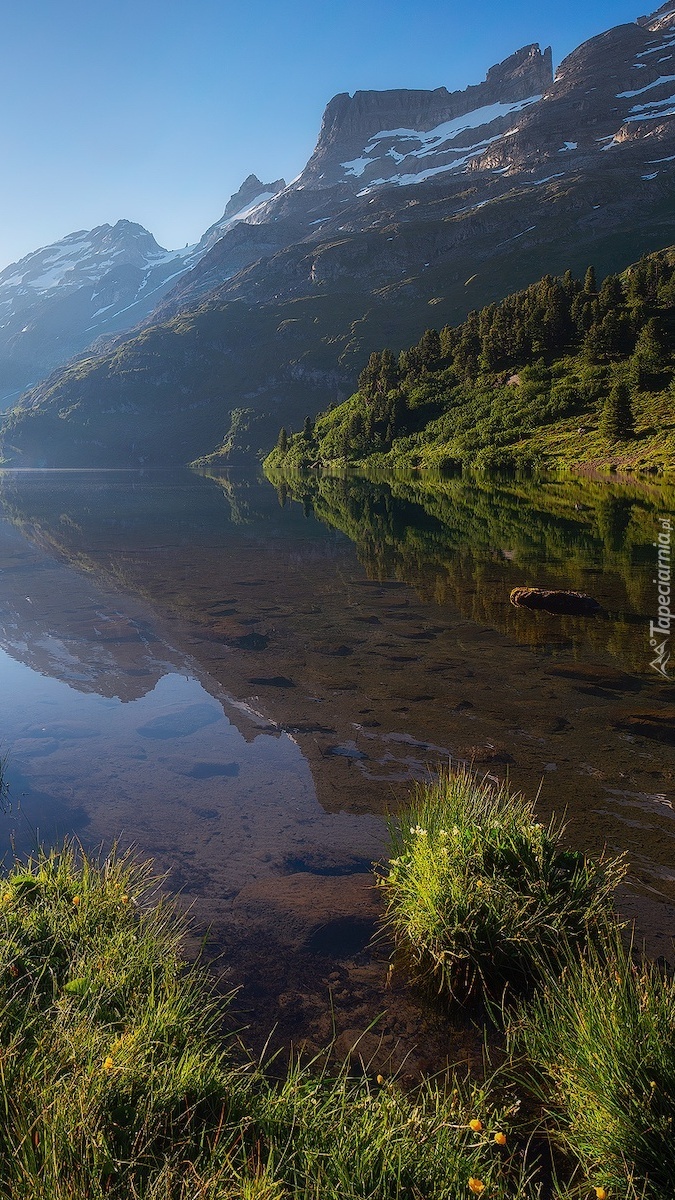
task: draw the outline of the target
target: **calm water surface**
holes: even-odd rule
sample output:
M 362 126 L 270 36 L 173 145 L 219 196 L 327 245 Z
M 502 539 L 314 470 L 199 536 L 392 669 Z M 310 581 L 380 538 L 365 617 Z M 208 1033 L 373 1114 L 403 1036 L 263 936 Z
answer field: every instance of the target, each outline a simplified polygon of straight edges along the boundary
M 386 990 L 385 952 L 368 949 L 378 910 L 368 868 L 387 846 L 384 816 L 438 761 L 464 760 L 539 797 L 542 814 L 567 811 L 570 842 L 584 848 L 628 851 L 632 874 L 620 902 L 653 952 L 669 955 L 675 927 L 675 812 L 675 686 L 649 669 L 648 622 L 655 615 L 654 546 L 659 518 L 675 515 L 675 492 L 664 487 L 579 480 L 489 484 L 446 479 L 422 489 L 416 481 L 315 480 L 277 490 L 258 476 L 106 472 L 5 472 L 0 474 L 0 746 L 8 758 L 9 807 L 0 817 L 0 839 L 6 855 L 75 834 L 87 845 L 135 844 L 185 897 L 231 985 L 243 984 L 242 1007 L 255 1028 L 320 1044 L 337 1028 L 347 1038 L 386 1006 L 380 1041 L 391 1050 L 419 1034 L 419 1019 L 403 987 Z M 606 615 L 590 620 L 532 614 L 509 606 L 510 588 L 527 583 L 582 589 L 598 597 Z

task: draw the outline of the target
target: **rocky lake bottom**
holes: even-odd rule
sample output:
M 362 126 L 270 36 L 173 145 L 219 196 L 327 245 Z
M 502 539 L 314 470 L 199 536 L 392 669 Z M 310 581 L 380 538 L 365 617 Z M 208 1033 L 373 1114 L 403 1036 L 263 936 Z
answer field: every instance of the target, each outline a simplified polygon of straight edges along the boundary
M 576 479 L 535 481 L 308 480 L 276 489 L 254 472 L 211 477 L 181 472 L 3 472 L 0 476 L 0 743 L 8 788 L 0 829 L 5 858 L 75 835 L 88 848 L 118 842 L 149 858 L 194 916 L 194 948 L 201 939 L 227 990 L 240 986 L 235 1008 L 247 1042 L 260 1049 L 274 1028 L 273 1043 L 320 1049 L 334 1036 L 344 1054 L 367 1029 L 358 1049 L 365 1059 L 418 1073 L 480 1052 L 469 1026 L 452 1025 L 410 990 L 401 972 L 390 973 L 387 944 L 373 940 L 381 910 L 371 865 L 387 853 L 386 817 L 440 765 L 461 762 L 537 797 L 542 818 L 566 815 L 568 843 L 593 853 L 627 851 L 631 869 L 619 905 L 652 955 L 671 957 L 675 926 L 675 684 L 650 668 L 649 624 L 656 607 L 655 545 L 660 523 L 675 511 L 675 490 L 650 482 Z M 595 596 L 604 610 L 598 618 L 563 617 L 514 609 L 509 591 L 522 584 L 575 588 Z

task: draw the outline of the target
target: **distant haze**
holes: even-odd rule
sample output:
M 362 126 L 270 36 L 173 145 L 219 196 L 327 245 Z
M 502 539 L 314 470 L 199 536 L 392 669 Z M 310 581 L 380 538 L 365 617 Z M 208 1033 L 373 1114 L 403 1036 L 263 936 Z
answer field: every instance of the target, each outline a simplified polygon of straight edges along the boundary
M 144 224 L 163 246 L 171 249 L 193 242 L 220 216 L 228 198 L 251 171 L 266 179 L 298 175 L 314 146 L 324 105 L 336 93 L 362 89 L 462 87 L 482 79 L 489 66 L 531 41 L 553 46 L 554 64 L 585 39 L 641 15 L 639 0 L 517 0 L 506 5 L 493 0 L 344 0 L 334 7 L 311 0 L 259 0 L 255 5 L 223 0 L 195 0 L 191 3 L 127 0 L 105 7 L 78 0 L 35 0 L 29 5 L 5 5 L 0 60 L 2 194 L 0 198 L 0 267 L 69 233 L 124 218 Z

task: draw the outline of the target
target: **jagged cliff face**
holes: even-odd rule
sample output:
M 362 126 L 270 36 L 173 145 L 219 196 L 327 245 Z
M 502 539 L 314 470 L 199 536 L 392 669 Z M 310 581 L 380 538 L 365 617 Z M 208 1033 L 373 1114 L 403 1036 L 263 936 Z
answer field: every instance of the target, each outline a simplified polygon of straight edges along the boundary
M 550 52 L 529 45 L 490 70 L 484 82 L 464 90 L 367 92 L 338 96 L 328 104 L 315 151 L 300 177 L 287 186 L 247 181 L 245 219 L 224 218 L 208 234 L 199 260 L 162 299 L 137 337 L 121 342 L 109 353 L 35 389 L 5 424 L 4 452 L 12 461 L 71 464 L 188 461 L 221 445 L 229 462 L 269 447 L 281 424 L 296 425 L 305 415 L 347 396 L 373 347 L 409 345 L 428 326 L 460 321 L 469 309 L 497 299 L 548 271 L 583 270 L 592 261 L 599 272 L 621 269 L 645 252 L 675 242 L 675 4 L 591 40 L 565 59 L 553 79 Z
M 551 49 L 542 54 L 536 45 L 524 48 L 488 72 L 485 82 L 451 94 L 444 87 L 431 91 L 358 92 L 352 97 L 347 94 L 335 96 L 326 109 L 317 146 L 299 181 L 300 188 L 325 188 L 338 183 L 355 184 L 358 193 L 369 187 L 389 184 L 404 186 L 461 170 L 466 163 L 481 156 L 489 146 L 503 137 L 511 125 L 513 116 L 541 99 L 552 83 Z
M 479 261 L 484 257 L 480 233 L 490 229 L 489 255 L 504 241 L 503 230 L 527 238 L 523 246 L 551 245 L 551 231 L 539 212 L 550 208 L 548 193 L 552 188 L 564 214 L 577 210 L 581 243 L 597 241 L 633 211 L 635 225 L 665 200 L 673 174 L 675 141 L 675 6 L 666 6 L 652 17 L 611 30 L 581 46 L 552 74 L 551 53 L 529 45 L 491 69 L 483 83 L 460 92 L 403 90 L 339 95 L 328 104 L 315 150 L 301 176 L 253 213 L 246 227 L 229 233 L 167 297 L 152 318 L 166 319 L 194 305 L 221 284 L 218 296 L 260 302 L 304 295 L 342 281 L 357 287 L 360 278 L 382 288 L 457 259 L 457 247 L 472 242 Z M 528 220 L 513 220 L 516 211 Z

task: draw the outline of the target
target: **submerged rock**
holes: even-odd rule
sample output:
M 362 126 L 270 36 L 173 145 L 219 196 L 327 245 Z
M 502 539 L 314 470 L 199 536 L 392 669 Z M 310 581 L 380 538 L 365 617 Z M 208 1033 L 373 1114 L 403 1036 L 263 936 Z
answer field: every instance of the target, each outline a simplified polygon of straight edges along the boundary
M 602 607 L 593 597 L 581 592 L 562 590 L 550 590 L 533 587 L 518 587 L 511 590 L 510 601 L 515 606 L 544 611 L 554 614 L 590 616 L 602 612 Z

